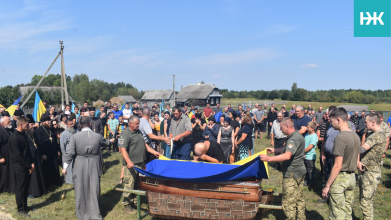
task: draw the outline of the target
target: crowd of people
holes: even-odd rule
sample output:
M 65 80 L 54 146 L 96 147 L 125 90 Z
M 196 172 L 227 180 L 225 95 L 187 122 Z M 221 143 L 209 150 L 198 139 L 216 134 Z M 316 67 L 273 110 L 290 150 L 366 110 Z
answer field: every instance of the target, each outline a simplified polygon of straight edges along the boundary
M 76 214 L 79 219 L 102 219 L 99 207 L 100 185 L 100 176 L 104 174 L 103 150 L 110 153 L 119 152 L 123 157 L 119 184 L 123 184 L 125 189 L 138 189 L 139 175 L 135 167 L 142 169 L 149 162 L 162 156 L 173 159 L 203 161 L 214 163 L 233 163 L 246 158 L 254 154 L 254 139 L 268 138 L 273 148 L 267 148 L 267 152 L 275 156 L 260 155 L 262 161 L 272 162 L 273 169 L 281 171 L 283 175 L 283 209 L 288 219 L 305 219 L 305 204 L 302 187 L 315 188 L 315 178 L 322 178 L 323 198 L 317 202 L 328 202 L 330 206 L 330 219 L 350 218 L 352 213 L 353 191 L 356 186 L 356 170 L 359 170 L 360 192 L 360 204 L 366 219 L 373 219 L 373 193 L 380 181 L 382 162 L 389 145 L 391 116 L 387 124 L 383 122 L 383 113 L 372 110 L 369 114 L 356 112 L 351 116 L 345 109 L 331 106 L 324 111 L 321 106 L 316 112 L 310 105 L 306 108 L 294 105 L 288 112 L 284 104 L 279 111 L 273 103 L 272 106 L 255 104 L 254 108 L 245 109 L 240 104 L 235 111 L 230 104 L 223 108 L 218 104 L 212 109 L 209 103 L 202 110 L 195 105 L 171 108 L 169 104 L 164 108 L 155 103 L 151 108 L 147 103 L 131 105 L 127 102 L 124 109 L 120 110 L 118 104 L 109 101 L 97 110 L 85 102 L 81 108 L 77 106 L 72 110 L 69 104 L 63 110 L 44 104 L 47 110 L 41 117 L 40 122 L 35 122 L 31 115 L 25 115 L 18 105 L 12 117 L 4 109 L 0 109 L 1 115 L 0 148 L 0 192 L 9 192 L 15 194 L 19 214 L 26 216 L 31 209 L 27 206 L 27 197 L 38 197 L 47 193 L 51 186 L 60 185 L 64 183 L 74 185 L 76 200 Z M 123 203 L 126 213 L 136 213 L 135 194 L 123 193 Z M 321 170 L 321 177 L 315 177 L 316 148 L 320 149 L 319 159 Z M 59 176 L 61 165 L 63 177 Z

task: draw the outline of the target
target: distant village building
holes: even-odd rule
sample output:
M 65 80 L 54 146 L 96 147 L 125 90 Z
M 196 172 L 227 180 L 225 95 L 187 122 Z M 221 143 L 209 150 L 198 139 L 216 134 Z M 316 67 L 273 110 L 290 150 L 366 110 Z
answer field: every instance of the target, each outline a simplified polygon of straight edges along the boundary
M 219 92 L 219 89 L 215 86 L 211 84 L 205 84 L 197 83 L 199 84 L 194 84 L 188 85 L 182 88 L 178 94 L 176 96 L 176 100 L 177 104 L 182 106 L 186 104 L 191 105 L 207 106 L 205 105 L 209 102 L 211 106 L 215 106 L 216 104 L 220 103 L 222 96 Z
M 147 105 L 150 107 L 154 105 L 154 103 L 158 103 L 159 107 L 163 99 L 165 104 L 169 103 L 172 104 L 173 104 L 173 90 L 167 89 L 163 89 L 165 90 L 148 90 L 146 91 L 141 99 L 141 104 L 142 104 L 147 101 Z
M 135 98 L 131 95 L 128 95 L 124 96 L 121 95 L 117 96 L 117 97 L 125 101 L 125 103 L 129 103 L 132 104 L 137 102 Z

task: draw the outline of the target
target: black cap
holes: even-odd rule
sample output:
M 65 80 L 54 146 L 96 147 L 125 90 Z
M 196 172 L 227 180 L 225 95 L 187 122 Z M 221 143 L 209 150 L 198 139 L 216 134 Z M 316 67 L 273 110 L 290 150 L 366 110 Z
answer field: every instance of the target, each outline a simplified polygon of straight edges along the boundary
M 88 111 L 95 111 L 97 109 L 94 107 L 90 107 L 89 106 Z
M 41 122 L 50 121 L 51 120 L 49 114 L 45 113 L 41 116 Z
M 35 123 L 35 121 L 31 114 L 27 114 L 26 116 L 29 120 L 29 123 Z
M 20 110 L 15 110 L 14 115 L 15 116 L 22 116 L 23 114 L 24 113 Z

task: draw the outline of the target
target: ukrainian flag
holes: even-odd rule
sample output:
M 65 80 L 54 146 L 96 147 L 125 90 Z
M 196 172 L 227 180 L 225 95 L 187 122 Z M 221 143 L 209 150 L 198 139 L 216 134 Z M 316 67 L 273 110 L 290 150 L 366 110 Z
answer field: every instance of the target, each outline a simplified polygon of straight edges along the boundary
M 35 105 L 34 103 L 33 117 L 36 122 L 39 122 L 41 118 L 41 117 L 46 111 L 46 109 L 41 100 L 39 95 L 36 90 Z
M 11 106 L 6 109 L 6 110 L 11 116 L 15 114 L 14 113 L 16 109 L 16 108 L 20 101 L 22 97 L 21 95 L 16 101 L 15 99 L 15 101 Z

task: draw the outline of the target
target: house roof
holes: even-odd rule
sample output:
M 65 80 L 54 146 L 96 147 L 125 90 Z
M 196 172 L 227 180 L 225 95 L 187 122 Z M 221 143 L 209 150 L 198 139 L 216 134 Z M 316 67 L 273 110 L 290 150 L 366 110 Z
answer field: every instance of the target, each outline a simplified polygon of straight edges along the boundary
M 59 86 L 39 86 L 38 89 L 42 89 L 40 90 L 47 92 L 53 90 L 60 90 L 58 91 L 65 90 Z M 19 86 L 19 89 L 22 96 L 28 95 L 28 93 L 29 89 L 33 89 L 36 87 L 34 86 Z M 69 91 L 68 94 L 69 101 L 74 102 L 74 101 L 70 95 L 69 96 Z M 31 96 L 30 98 L 32 98 Z
M 170 99 L 173 92 L 174 91 L 169 89 L 166 89 L 162 90 L 148 90 L 146 91 L 141 99 L 142 100 L 159 100 L 166 99 L 164 100 Z
M 131 95 L 124 96 L 120 95 L 117 97 L 120 98 L 126 102 L 134 103 L 137 102 L 135 98 Z
M 184 102 L 190 99 L 206 99 L 213 91 L 216 87 L 214 85 L 210 84 L 192 84 L 186 86 L 182 88 L 178 94 L 176 96 L 176 100 L 180 102 Z M 216 94 L 212 94 L 216 97 L 221 97 L 221 96 L 217 91 Z

